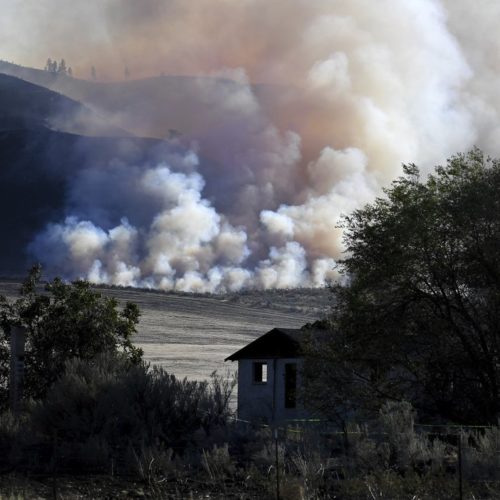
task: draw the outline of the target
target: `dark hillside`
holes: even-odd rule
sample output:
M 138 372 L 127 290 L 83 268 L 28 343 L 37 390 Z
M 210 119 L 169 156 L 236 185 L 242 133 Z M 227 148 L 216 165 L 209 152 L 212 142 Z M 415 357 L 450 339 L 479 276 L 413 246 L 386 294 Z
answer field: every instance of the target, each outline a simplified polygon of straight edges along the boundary
M 51 90 L 5 74 L 0 74 L 0 130 L 32 129 L 45 127 L 56 130 L 84 135 L 97 136 L 126 136 L 130 134 L 118 128 L 110 125 L 94 111 L 71 99 Z
M 47 222 L 60 220 L 64 215 L 64 208 L 68 183 L 81 170 L 89 167 L 106 168 L 115 161 L 125 165 L 141 165 L 156 161 L 167 147 L 167 143 L 155 140 L 128 138 L 105 138 L 87 137 L 52 131 L 42 127 L 34 127 L 27 130 L 0 130 L 0 210 L 2 214 L 0 218 L 0 230 L 2 245 L 0 245 L 0 273 L 9 276 L 23 274 L 29 264 L 26 248 L 36 233 L 42 229 Z

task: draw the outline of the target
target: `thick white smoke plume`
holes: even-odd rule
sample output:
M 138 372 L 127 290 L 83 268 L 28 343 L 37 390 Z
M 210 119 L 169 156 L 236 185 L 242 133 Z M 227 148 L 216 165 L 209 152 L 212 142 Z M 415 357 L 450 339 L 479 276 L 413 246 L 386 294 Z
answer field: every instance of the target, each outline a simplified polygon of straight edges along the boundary
M 160 165 L 155 168 L 138 170 L 120 167 L 109 174 L 114 180 L 114 197 L 135 198 L 140 202 L 147 200 L 156 202 L 160 208 L 156 214 L 145 214 L 141 227 L 134 227 L 125 216 L 118 225 L 106 230 L 91 221 L 69 215 L 63 223 L 50 224 L 34 241 L 31 249 L 34 254 L 42 256 L 49 269 L 56 268 L 66 276 L 79 275 L 97 283 L 111 283 L 124 286 L 136 286 L 189 291 L 235 291 L 247 286 L 270 287 L 294 287 L 302 285 L 320 285 L 332 272 L 333 260 L 325 258 L 315 259 L 312 264 L 312 274 L 307 270 L 306 250 L 295 241 L 284 242 L 280 247 L 270 247 L 268 259 L 260 261 L 251 271 L 243 266 L 250 253 L 247 243 L 247 234 L 243 228 L 235 228 L 202 197 L 204 182 L 199 174 L 174 173 L 167 165 Z M 86 178 L 94 173 L 87 171 L 73 186 L 80 197 L 85 191 Z M 92 202 L 103 207 L 109 192 L 103 189 L 101 199 L 94 197 Z M 193 163 L 193 154 L 184 159 L 190 168 Z M 123 209 L 136 217 L 133 205 Z M 274 215 L 279 219 L 287 216 Z
M 401 0 L 274 0 L 217 1 L 106 0 L 98 4 L 82 2 L 78 14 L 96 23 L 98 36 L 78 41 L 79 51 L 88 49 L 81 66 L 90 65 L 99 45 L 109 77 L 114 76 L 125 60 L 134 74 L 145 76 L 153 71 L 197 75 L 194 94 L 200 109 L 165 109 L 165 116 L 184 133 L 185 156 L 154 166 L 110 166 L 106 171 L 87 170 L 77 177 L 71 187 L 66 220 L 50 224 L 34 241 L 31 251 L 54 272 L 108 283 L 206 291 L 236 290 L 245 287 L 277 287 L 318 286 L 335 277 L 335 261 L 342 254 L 341 232 L 336 226 L 340 216 L 372 200 L 401 170 L 401 162 L 414 162 L 429 170 L 455 152 L 467 150 L 476 144 L 495 156 L 500 152 L 500 101 L 497 80 L 500 57 L 492 19 L 498 19 L 499 9 L 492 1 L 472 8 L 467 1 Z M 166 125 L 158 122 L 151 129 L 161 138 Z M 70 43 L 67 57 L 79 57 Z

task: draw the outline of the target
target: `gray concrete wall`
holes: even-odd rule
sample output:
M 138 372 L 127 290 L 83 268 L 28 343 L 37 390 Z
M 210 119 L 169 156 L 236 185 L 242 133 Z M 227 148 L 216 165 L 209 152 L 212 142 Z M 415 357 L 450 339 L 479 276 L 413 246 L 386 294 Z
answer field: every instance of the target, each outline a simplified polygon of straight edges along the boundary
M 297 389 L 300 393 L 301 381 L 301 369 L 303 361 L 301 358 L 266 359 L 238 360 L 238 418 L 245 420 L 273 423 L 273 400 L 275 404 L 275 419 L 278 424 L 290 419 L 297 419 L 310 418 L 310 414 L 302 406 L 298 396 L 295 408 L 285 408 L 285 364 L 290 363 L 297 363 Z M 267 383 L 255 383 L 253 375 L 253 362 L 267 362 L 267 368 L 268 378 Z M 276 367 L 276 375 L 273 368 Z

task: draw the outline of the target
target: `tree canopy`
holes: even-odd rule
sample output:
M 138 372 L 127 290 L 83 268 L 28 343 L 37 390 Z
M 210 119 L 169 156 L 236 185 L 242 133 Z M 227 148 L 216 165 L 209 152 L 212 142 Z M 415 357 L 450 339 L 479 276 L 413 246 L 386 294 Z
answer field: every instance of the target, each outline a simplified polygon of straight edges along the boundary
M 128 303 L 120 311 L 116 299 L 103 296 L 91 288 L 90 284 L 85 281 L 66 283 L 57 278 L 45 285 L 45 290 L 40 288 L 41 268 L 35 265 L 20 289 L 20 298 L 12 302 L 0 295 L 0 375 L 6 376 L 8 369 L 8 351 L 7 346 L 11 326 L 23 326 L 26 330 L 25 373 L 25 395 L 35 398 L 43 397 L 49 387 L 63 373 L 66 362 L 71 359 L 91 360 L 100 354 L 121 351 L 133 364 L 141 361 L 142 351 L 133 345 L 131 339 L 136 330 L 140 314 L 137 304 Z
M 346 253 L 339 266 L 348 283 L 334 286 L 335 302 L 329 322 L 331 333 L 327 345 L 311 343 L 306 372 L 309 396 L 312 402 L 323 410 L 341 417 L 363 409 L 368 411 L 378 408 L 386 400 L 410 400 L 424 417 L 472 423 L 496 423 L 500 408 L 500 161 L 486 157 L 479 149 L 454 156 L 427 178 L 422 176 L 414 164 L 404 166 L 404 174 L 385 190 L 385 196 L 345 217 L 342 223 Z

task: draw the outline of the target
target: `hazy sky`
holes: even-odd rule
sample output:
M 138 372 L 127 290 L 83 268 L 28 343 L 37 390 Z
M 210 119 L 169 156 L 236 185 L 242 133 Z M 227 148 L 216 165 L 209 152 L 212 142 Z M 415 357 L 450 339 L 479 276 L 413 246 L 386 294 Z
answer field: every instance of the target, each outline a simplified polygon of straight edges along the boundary
M 157 74 L 163 71 L 174 73 L 194 73 L 214 71 L 224 67 L 244 67 L 247 73 L 255 79 L 278 80 L 300 79 L 306 69 L 303 64 L 306 51 L 315 51 L 318 58 L 324 56 L 324 51 L 336 51 L 335 44 L 328 44 L 331 32 L 325 38 L 325 30 L 343 31 L 356 27 L 365 30 L 364 36 L 376 39 L 378 30 L 386 31 L 386 43 L 402 44 L 407 56 L 412 56 L 412 43 L 422 43 L 414 36 L 413 30 L 428 31 L 429 37 L 438 35 L 433 24 L 437 17 L 467 56 L 474 59 L 485 57 L 482 48 L 497 48 L 495 28 L 500 8 L 494 0 L 473 1 L 467 0 L 378 0 L 374 2 L 354 0 L 76 0 L 2 0 L 0 22 L 0 57 L 41 68 L 48 57 L 65 58 L 78 70 L 86 74 L 89 63 L 99 66 L 100 74 L 121 78 L 125 64 L 137 75 Z M 329 18 L 344 19 L 344 24 L 329 24 Z M 486 57 L 498 59 L 498 55 L 491 51 Z M 307 41 L 315 34 L 310 31 L 316 31 L 317 39 Z
M 428 171 L 454 153 L 479 146 L 494 155 L 500 154 L 500 93 L 498 83 L 500 67 L 500 39 L 497 35 L 500 5 L 496 0 L 176 0 L 2 0 L 0 22 L 0 58 L 42 68 L 47 58 L 65 59 L 80 77 L 87 78 L 94 64 L 101 79 L 121 79 L 127 65 L 133 78 L 165 74 L 209 75 L 235 79 L 242 85 L 231 88 L 200 80 L 197 97 L 212 114 L 194 138 L 198 145 L 187 155 L 189 165 L 181 178 L 165 165 L 133 174 L 145 200 L 152 195 L 152 178 L 167 191 L 176 184 L 177 217 L 193 224 L 177 228 L 170 198 L 163 198 L 165 206 L 146 229 L 122 224 L 114 228 L 102 227 L 88 215 L 88 220 L 59 221 L 38 243 L 42 253 L 51 254 L 44 245 L 59 240 L 68 253 L 72 244 L 81 257 L 80 272 L 105 276 L 108 281 L 140 283 L 145 275 L 154 280 L 167 276 L 165 287 L 174 287 L 180 270 L 209 291 L 218 287 L 318 285 L 328 278 L 342 250 L 341 232 L 334 227 L 340 216 L 373 199 L 401 170 L 401 162 L 415 162 Z M 262 104 L 251 85 L 252 81 L 282 84 L 274 103 Z M 133 241 L 145 234 L 150 254 L 142 262 L 133 257 Z M 202 160 L 194 167 L 190 158 L 208 154 L 216 160 L 218 170 L 210 170 Z M 171 267 L 182 258 L 187 241 L 192 243 L 192 256 L 175 270 Z M 223 177 L 237 203 L 225 203 L 228 194 L 216 188 Z M 75 180 L 74 192 L 89 184 L 85 179 Z M 261 261 L 248 264 L 251 253 L 263 256 Z M 114 249 L 116 237 L 121 241 L 122 257 Z M 179 287 L 194 288 L 186 278 Z M 204 198 L 208 189 L 213 199 Z

